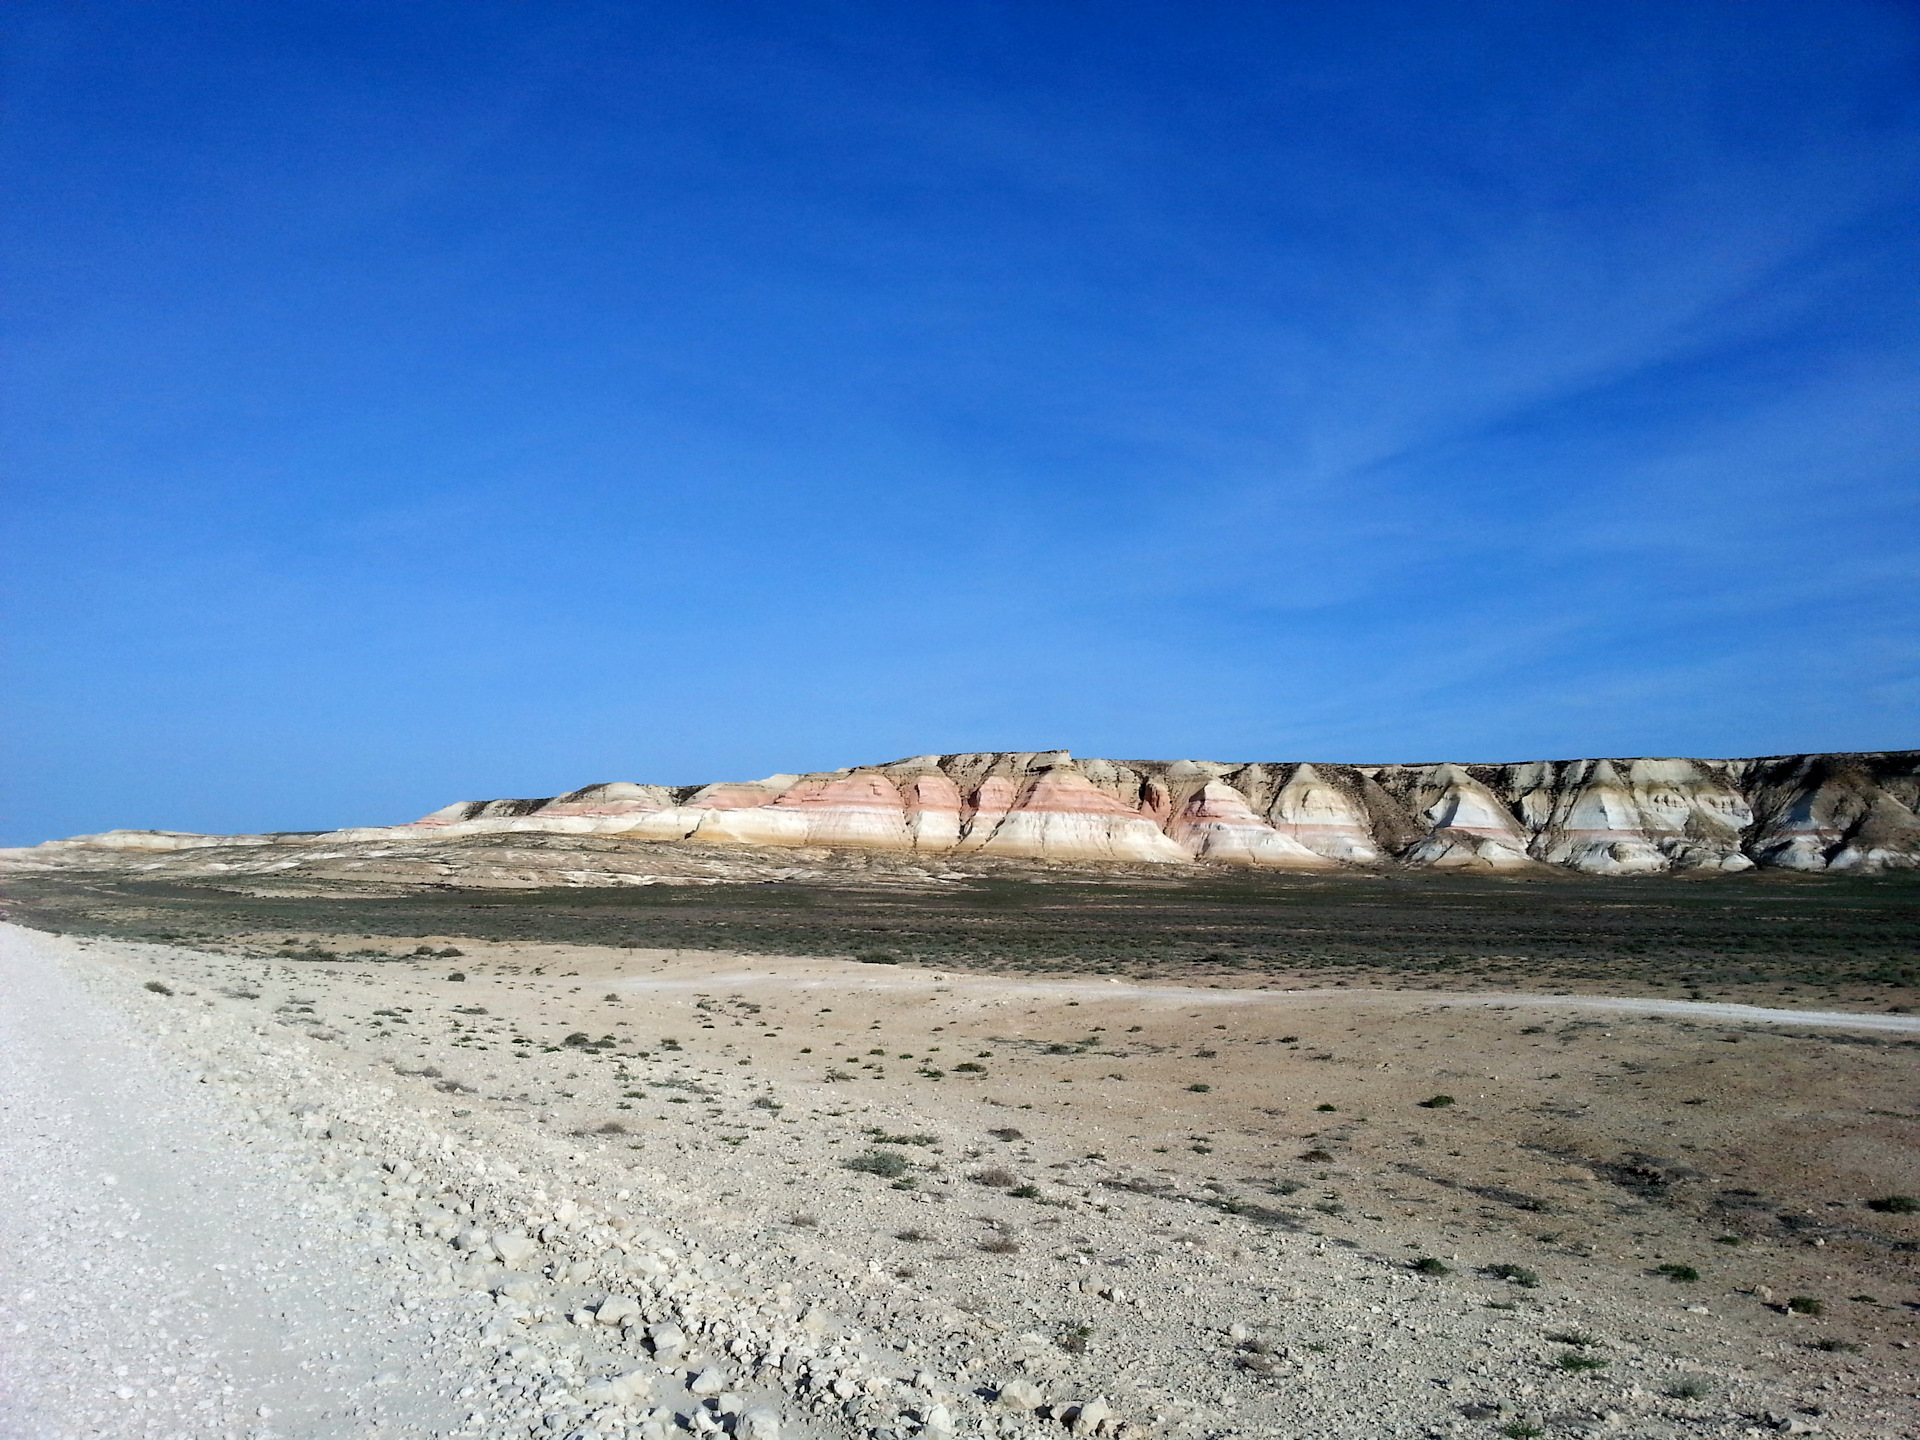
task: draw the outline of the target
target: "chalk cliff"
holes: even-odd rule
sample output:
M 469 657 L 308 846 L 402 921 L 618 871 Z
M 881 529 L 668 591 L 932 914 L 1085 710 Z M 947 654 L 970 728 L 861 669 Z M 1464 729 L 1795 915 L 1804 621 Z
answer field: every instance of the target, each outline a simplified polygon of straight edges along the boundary
M 1204 863 L 1305 871 L 1398 865 L 1498 872 L 1557 867 L 1618 877 L 1680 871 L 1730 873 L 1754 868 L 1869 873 L 1920 865 L 1920 751 L 1733 759 L 1623 758 L 1484 764 L 1371 765 L 1079 759 L 1054 751 L 929 755 L 829 772 L 682 787 L 623 782 L 594 785 L 553 798 L 459 802 L 405 825 L 335 831 L 321 836 L 213 837 L 123 830 L 38 846 L 142 853 L 249 844 L 349 845 L 521 834 L 604 836 L 638 842 L 877 851 L 934 857 L 1189 865 Z
M 642 840 L 876 849 L 1028 858 L 1318 869 L 1387 864 L 1505 871 L 1548 864 L 1607 875 L 1779 868 L 1871 872 L 1920 864 L 1920 751 L 1732 760 L 1633 758 L 1489 764 L 1372 765 L 1078 760 L 1056 751 L 919 756 L 870 767 L 683 788 L 625 783 L 596 785 L 547 800 L 502 800 L 453 804 L 406 826 L 335 833 L 338 839 L 524 831 L 618 834 Z

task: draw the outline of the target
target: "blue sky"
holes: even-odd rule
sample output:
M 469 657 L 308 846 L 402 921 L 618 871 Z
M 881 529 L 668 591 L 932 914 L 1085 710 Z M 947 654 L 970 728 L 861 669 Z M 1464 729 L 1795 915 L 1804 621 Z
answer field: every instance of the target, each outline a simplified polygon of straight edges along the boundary
M 1920 10 L 1898 3 L 1127 4 L 190 4 L 25 0 L 8 20 L 4 184 L 6 840 L 127 826 L 229 831 L 400 821 L 457 798 L 547 794 L 606 778 L 688 783 L 955 750 L 1058 747 L 1115 756 L 1404 761 L 1911 747 L 1920 743 Z

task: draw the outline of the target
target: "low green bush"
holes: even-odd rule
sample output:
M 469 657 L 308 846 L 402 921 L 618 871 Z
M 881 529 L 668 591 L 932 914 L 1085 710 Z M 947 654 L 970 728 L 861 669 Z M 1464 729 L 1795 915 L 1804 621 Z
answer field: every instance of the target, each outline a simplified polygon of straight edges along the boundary
M 1530 1269 L 1516 1265 L 1503 1263 L 1484 1267 L 1484 1273 L 1492 1277 L 1504 1280 L 1524 1288 L 1537 1288 L 1540 1284 L 1540 1277 Z

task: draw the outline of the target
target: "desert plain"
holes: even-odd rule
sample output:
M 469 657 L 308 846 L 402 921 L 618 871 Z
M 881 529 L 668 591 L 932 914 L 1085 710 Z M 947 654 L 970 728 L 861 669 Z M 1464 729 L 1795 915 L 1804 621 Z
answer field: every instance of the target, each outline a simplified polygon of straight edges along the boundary
M 1003 870 L 912 883 L 854 868 L 811 881 L 578 892 L 241 893 L 134 880 L 21 879 L 5 934 L 9 1145 L 7 1433 L 44 1435 L 880 1436 L 1642 1436 L 1918 1433 L 1920 1022 L 1911 963 L 1916 894 L 1909 878 L 1234 880 Z

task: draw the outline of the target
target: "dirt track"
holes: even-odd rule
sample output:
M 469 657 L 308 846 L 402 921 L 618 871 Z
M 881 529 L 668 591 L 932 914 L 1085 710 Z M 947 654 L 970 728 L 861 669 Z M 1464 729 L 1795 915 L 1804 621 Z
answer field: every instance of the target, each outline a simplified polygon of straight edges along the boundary
M 1116 981 L 1026 982 L 933 972 L 899 979 L 875 978 L 848 981 L 843 973 L 830 980 L 795 980 L 796 988 L 839 988 L 898 995 L 958 990 L 1055 1000 L 1162 1001 L 1178 1005 L 1287 1007 L 1304 1005 L 1457 1006 L 1609 1012 L 1632 1015 L 1661 1015 L 1701 1021 L 1744 1022 L 1920 1035 L 1920 1016 L 1768 1007 L 1712 1002 L 1678 1001 L 1636 996 L 1551 994 L 1498 991 L 1459 992 L 1313 988 L 1208 990 L 1187 986 L 1145 986 Z M 693 979 L 621 979 L 620 988 L 634 992 L 699 989 L 725 985 L 761 983 L 785 971 L 750 968 Z

